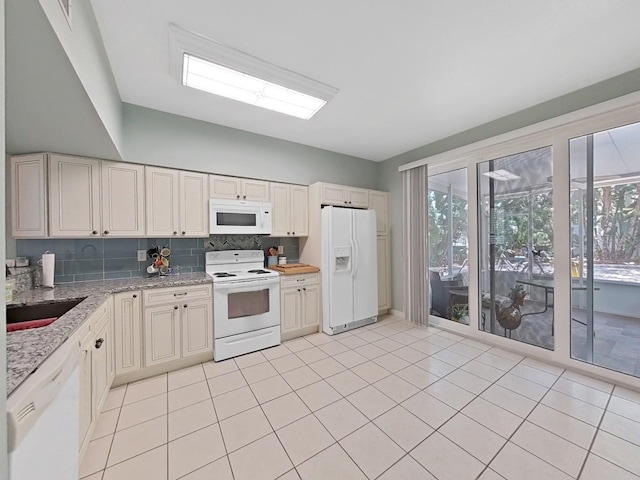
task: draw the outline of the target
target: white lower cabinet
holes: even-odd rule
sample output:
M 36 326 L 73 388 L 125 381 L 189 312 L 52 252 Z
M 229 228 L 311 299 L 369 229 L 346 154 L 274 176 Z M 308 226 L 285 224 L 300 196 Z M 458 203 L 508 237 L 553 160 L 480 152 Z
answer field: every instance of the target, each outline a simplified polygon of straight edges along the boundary
M 142 293 L 145 299 L 143 328 L 144 364 L 146 368 L 175 361 L 200 354 L 208 354 L 213 352 L 213 334 L 212 289 L 211 285 L 197 285 L 188 287 L 156 289 Z M 157 299 L 156 303 L 146 302 L 152 298 Z
M 212 351 L 213 345 L 212 301 L 210 300 L 188 302 L 183 304 L 181 310 L 182 342 L 182 357 L 187 357 L 202 353 L 206 353 Z
M 391 277 L 390 254 L 390 236 L 378 236 L 377 241 L 378 280 L 378 309 L 379 313 L 386 313 L 391 307 Z
M 281 336 L 283 341 L 318 331 L 321 312 L 320 279 L 319 274 L 304 274 L 298 275 L 282 276 L 281 281 Z
M 141 343 L 142 321 L 142 295 L 141 291 L 119 293 L 114 295 L 114 322 L 115 340 L 114 344 L 115 350 L 115 374 L 119 375 L 139 370 L 142 365 L 142 347 Z
M 85 452 L 92 435 L 95 424 L 111 386 L 115 375 L 113 357 L 114 348 L 113 343 L 113 329 L 112 300 L 111 296 L 92 316 L 83 326 L 86 331 L 80 338 L 80 383 L 79 396 L 80 410 L 79 415 L 80 439 L 80 455 Z
M 180 310 L 177 304 L 173 305 L 169 305 L 146 307 L 144 311 L 144 336 L 145 358 L 145 366 L 147 367 L 180 359 L 181 342 L 180 339 Z
M 89 441 L 92 427 L 96 420 L 95 416 L 96 412 L 94 407 L 95 399 L 93 392 L 92 377 L 93 377 L 92 360 L 93 347 L 94 339 L 89 329 L 85 337 L 81 340 L 80 345 L 81 350 L 79 367 L 80 379 L 79 404 L 80 405 L 79 420 L 79 438 L 80 452 L 84 452 Z

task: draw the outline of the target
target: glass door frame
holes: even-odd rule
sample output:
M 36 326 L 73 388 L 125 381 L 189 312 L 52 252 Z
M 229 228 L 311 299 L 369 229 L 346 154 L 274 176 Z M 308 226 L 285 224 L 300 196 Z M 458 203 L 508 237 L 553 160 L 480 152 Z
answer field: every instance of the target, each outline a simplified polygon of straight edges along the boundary
M 469 201 L 470 195 L 470 176 L 468 166 L 468 159 L 456 159 L 456 160 L 433 165 L 429 165 L 427 176 L 427 191 L 429 191 L 429 177 L 458 170 L 467 169 L 467 234 L 468 238 L 467 257 L 467 262 L 469 282 L 468 292 L 469 296 L 469 325 L 451 321 L 451 320 L 433 315 L 430 315 L 430 324 L 437 326 L 445 326 L 468 335 L 469 326 L 472 326 L 475 317 L 472 311 L 472 280 L 475 274 L 471 267 L 471 259 L 469 258 L 472 248 L 470 234 L 471 236 L 470 217 L 470 206 Z M 427 266 L 427 273 L 430 269 L 430 263 Z M 429 263 L 429 255 L 426 255 L 427 261 Z M 428 244 L 424 247 L 428 250 L 429 246 Z M 431 288 L 427 278 L 427 285 Z
M 430 321 L 432 325 L 493 345 L 589 374 L 606 378 L 614 382 L 640 389 L 640 379 L 621 373 L 571 358 L 571 302 L 563 299 L 571 299 L 571 238 L 569 140 L 575 138 L 633 123 L 640 122 L 640 92 L 638 92 L 494 137 L 402 166 L 400 171 L 427 163 L 429 175 L 467 167 L 468 206 L 469 326 L 431 316 Z M 486 161 L 538 148 L 551 145 L 553 158 L 553 172 L 552 187 L 554 192 L 553 207 L 555 299 L 555 349 L 551 351 L 542 348 L 505 339 L 480 330 L 479 260 L 477 163 Z

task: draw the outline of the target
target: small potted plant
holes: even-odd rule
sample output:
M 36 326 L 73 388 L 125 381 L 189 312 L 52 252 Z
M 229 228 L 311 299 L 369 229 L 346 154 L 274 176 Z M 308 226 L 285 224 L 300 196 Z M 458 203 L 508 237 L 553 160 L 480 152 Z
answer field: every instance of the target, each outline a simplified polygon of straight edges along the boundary
M 468 304 L 457 304 L 452 306 L 451 311 L 451 319 L 459 323 L 466 323 L 462 321 L 466 317 L 468 317 L 469 313 Z

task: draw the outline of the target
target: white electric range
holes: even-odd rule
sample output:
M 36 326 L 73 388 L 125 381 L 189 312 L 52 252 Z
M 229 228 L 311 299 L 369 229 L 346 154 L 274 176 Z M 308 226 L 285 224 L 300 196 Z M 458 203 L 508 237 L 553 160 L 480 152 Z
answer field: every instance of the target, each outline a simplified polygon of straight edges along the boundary
M 264 268 L 264 252 L 260 250 L 231 250 L 206 252 L 206 273 L 213 278 L 214 302 L 213 308 L 214 316 L 214 360 L 218 361 L 277 345 L 281 343 L 280 328 L 280 314 L 279 273 Z

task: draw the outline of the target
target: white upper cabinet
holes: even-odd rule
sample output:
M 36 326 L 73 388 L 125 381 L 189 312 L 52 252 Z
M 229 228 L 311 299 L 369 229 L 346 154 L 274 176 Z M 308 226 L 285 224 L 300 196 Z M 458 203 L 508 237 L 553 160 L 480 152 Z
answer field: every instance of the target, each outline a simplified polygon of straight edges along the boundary
M 54 237 L 90 237 L 100 235 L 101 224 L 100 191 L 100 162 L 97 160 L 57 155 L 51 155 L 49 163 L 49 210 L 50 234 Z
M 211 198 L 228 199 L 237 199 L 241 200 L 267 202 L 270 199 L 269 182 L 265 181 L 224 176 L 214 175 L 209 175 L 209 194 Z
M 230 199 L 240 199 L 242 195 L 241 179 L 232 177 L 213 175 L 209 175 L 209 193 L 211 198 Z
M 308 194 L 308 186 L 292 185 L 290 187 L 290 225 L 293 236 L 301 237 L 309 235 L 309 226 L 308 211 L 309 207 Z
M 146 166 L 145 170 L 146 186 L 146 211 L 147 225 L 146 234 L 151 237 L 155 236 L 168 237 L 174 236 L 197 237 L 205 237 L 209 235 L 208 216 L 208 175 L 198 173 Z
M 241 179 L 242 189 L 242 200 L 265 202 L 270 201 L 270 190 L 269 188 L 270 182 L 250 179 Z
M 271 191 L 270 195 L 272 207 L 272 231 L 271 236 L 278 237 L 293 236 L 297 237 L 308 236 L 308 187 L 304 186 L 274 183 L 272 181 L 270 189 Z
M 46 158 L 45 154 L 13 156 L 10 160 L 11 194 L 11 210 L 12 236 L 18 238 L 33 238 L 44 237 L 48 235 L 47 219 Z
M 291 231 L 289 228 L 289 220 L 290 186 L 285 184 L 271 183 L 271 191 L 270 195 L 272 207 L 272 236 L 277 237 L 283 237 L 289 235 Z
M 369 190 L 355 187 L 336 185 L 333 184 L 321 183 L 321 204 L 326 205 L 345 206 L 359 208 L 369 208 Z
M 389 192 L 375 191 L 371 190 L 369 193 L 369 209 L 376 210 L 377 230 L 377 235 L 389 235 Z
M 146 192 L 146 232 L 147 236 L 167 237 L 173 236 L 177 236 L 180 225 L 179 218 L 179 172 L 175 170 L 145 166 Z
M 124 163 L 102 161 L 101 166 L 102 194 L 102 235 L 113 237 L 141 237 L 145 235 L 144 166 Z
M 321 203 L 327 205 L 341 205 L 343 206 L 348 204 L 348 196 L 347 187 L 341 186 L 340 185 L 322 184 L 321 191 Z
M 180 193 L 180 227 L 179 232 L 180 236 L 191 237 L 207 237 L 209 234 L 209 208 L 208 175 L 197 173 L 181 171 L 179 175 Z

